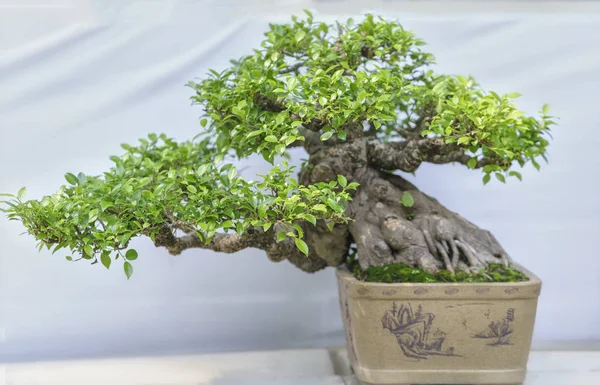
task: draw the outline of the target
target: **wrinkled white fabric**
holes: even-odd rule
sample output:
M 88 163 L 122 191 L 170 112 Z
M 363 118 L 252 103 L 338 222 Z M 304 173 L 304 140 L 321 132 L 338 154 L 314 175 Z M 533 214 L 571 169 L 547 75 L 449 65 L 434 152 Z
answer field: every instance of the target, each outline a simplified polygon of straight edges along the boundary
M 150 132 L 164 132 L 181 140 L 193 137 L 199 130 L 200 107 L 190 107 L 191 90 L 183 86 L 187 81 L 204 75 L 210 67 L 219 69 L 258 46 L 270 18 L 259 12 L 249 12 L 211 2 L 171 1 L 141 1 L 123 5 L 119 1 L 53 2 L 54 6 L 41 7 L 32 1 L 0 3 L 0 192 L 14 192 L 26 184 L 29 198 L 55 192 L 67 171 L 99 174 L 111 165 L 108 156 L 120 152 L 120 143 L 133 142 Z M 544 281 L 535 336 L 536 340 L 600 339 L 600 257 L 597 250 L 600 233 L 600 160 L 597 151 L 600 146 L 600 50 L 600 18 L 591 14 L 450 14 L 438 13 L 397 13 L 405 26 L 426 40 L 437 58 L 439 72 L 473 74 L 483 86 L 501 92 L 521 92 L 520 107 L 534 114 L 545 101 L 560 118 L 549 152 L 549 162 L 539 173 L 529 167 L 523 170 L 524 181 L 482 186 L 480 174 L 458 166 L 423 165 L 415 180 L 419 187 L 479 225 L 491 230 L 514 258 L 539 274 Z M 6 341 L 0 344 L 0 355 L 10 360 L 110 355 L 305 347 L 344 343 L 333 270 L 307 275 L 287 263 L 271 264 L 260 250 L 247 250 L 231 256 L 193 249 L 175 258 L 140 238 L 133 242 L 140 255 L 129 282 L 117 264 L 108 272 L 100 265 L 66 262 L 62 253 L 37 252 L 32 237 L 18 235 L 23 231 L 19 223 L 0 220 L 0 326 L 5 328 Z M 269 169 L 261 159 L 255 157 L 243 162 L 245 175 L 251 176 Z M 297 161 L 305 155 L 299 150 L 293 150 Z

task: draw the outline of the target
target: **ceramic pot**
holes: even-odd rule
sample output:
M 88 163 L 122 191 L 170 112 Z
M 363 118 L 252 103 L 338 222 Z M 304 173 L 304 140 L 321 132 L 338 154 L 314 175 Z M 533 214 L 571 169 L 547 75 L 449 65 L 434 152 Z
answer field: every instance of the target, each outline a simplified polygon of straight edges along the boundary
M 523 269 L 531 280 L 517 283 L 442 283 L 424 284 L 402 283 L 373 283 L 358 281 L 346 268 L 337 268 L 337 276 L 340 301 L 346 334 L 348 353 L 355 374 L 363 384 L 522 384 L 525 378 L 527 361 L 530 350 L 541 280 L 532 273 Z

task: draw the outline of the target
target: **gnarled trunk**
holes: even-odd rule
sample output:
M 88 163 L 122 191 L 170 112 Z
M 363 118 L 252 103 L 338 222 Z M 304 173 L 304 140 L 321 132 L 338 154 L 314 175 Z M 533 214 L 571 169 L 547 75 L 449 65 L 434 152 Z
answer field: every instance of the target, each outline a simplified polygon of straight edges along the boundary
M 491 233 L 478 227 L 446 208 L 433 198 L 419 191 L 414 185 L 397 175 L 378 170 L 373 164 L 373 158 L 378 155 L 368 153 L 374 150 L 367 139 L 363 138 L 333 146 L 311 145 L 311 138 L 307 137 L 307 149 L 311 155 L 308 166 L 300 173 L 300 181 L 306 184 L 333 180 L 340 173 L 349 180 L 361 183 L 347 209 L 348 216 L 354 220 L 346 225 L 337 225 L 331 233 L 323 224 L 316 227 L 305 226 L 312 260 L 322 259 L 327 265 L 336 266 L 344 262 L 351 242 L 357 245 L 359 265 L 363 268 L 391 263 L 404 263 L 433 273 L 439 269 L 474 271 L 480 270 L 490 264 L 510 264 L 510 258 Z M 401 203 L 404 192 L 409 192 L 415 202 L 410 208 Z M 412 154 L 399 154 L 410 163 Z M 291 263 L 303 262 L 290 259 Z

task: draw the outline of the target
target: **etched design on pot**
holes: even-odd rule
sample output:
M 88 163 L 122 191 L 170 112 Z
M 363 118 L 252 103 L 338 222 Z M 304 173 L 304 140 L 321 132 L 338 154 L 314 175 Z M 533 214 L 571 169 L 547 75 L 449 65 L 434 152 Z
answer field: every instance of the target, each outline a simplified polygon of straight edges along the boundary
M 515 319 L 515 312 L 513 308 L 509 308 L 506 313 L 505 317 L 499 320 L 490 322 L 485 330 L 475 334 L 472 338 L 487 339 L 492 340 L 487 345 L 495 347 L 500 346 L 513 345 L 511 338 L 514 331 L 512 324 Z M 489 308 L 485 314 L 486 318 L 489 318 L 490 311 Z
M 445 292 L 448 295 L 454 295 L 458 293 L 459 291 L 459 289 L 455 288 L 448 288 L 450 289 L 446 289 Z
M 418 289 L 414 290 L 414 294 L 419 295 L 424 295 L 428 293 L 429 292 L 428 289 L 422 288 L 416 288 Z
M 369 290 L 363 287 L 364 288 L 359 288 L 357 291 L 358 294 L 361 295 L 365 295 L 369 293 Z
M 396 294 L 397 291 L 393 289 L 388 289 L 390 290 L 383 290 L 382 293 L 384 296 L 391 296 L 395 294 Z
M 488 288 L 478 288 L 477 290 L 476 288 L 476 293 L 482 295 L 480 294 L 485 294 L 489 292 L 491 290 Z
M 459 356 L 454 353 L 454 347 L 449 347 L 444 350 L 443 345 L 448 335 L 439 329 L 432 330 L 433 322 L 436 316 L 432 313 L 423 313 L 422 306 L 418 306 L 415 312 L 410 304 L 401 304 L 399 308 L 395 302 L 393 302 L 392 308 L 385 311 L 381 321 L 384 329 L 388 329 L 395 336 L 401 350 L 406 357 L 413 358 L 419 360 L 426 359 L 430 356 Z
M 514 288 L 509 288 L 505 289 L 505 293 L 509 294 L 513 294 L 519 291 L 519 290 L 520 289 L 512 287 Z

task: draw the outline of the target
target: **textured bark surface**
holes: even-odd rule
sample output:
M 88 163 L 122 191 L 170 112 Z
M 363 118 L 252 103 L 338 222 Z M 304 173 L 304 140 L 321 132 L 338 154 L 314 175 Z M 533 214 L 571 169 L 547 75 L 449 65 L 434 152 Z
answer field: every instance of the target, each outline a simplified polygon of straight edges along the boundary
M 318 256 L 334 267 L 340 259 L 341 245 L 353 243 L 357 245 L 359 264 L 363 268 L 391 263 L 404 263 L 433 272 L 439 269 L 476 271 L 493 263 L 510 264 L 509 256 L 489 231 L 481 229 L 443 206 L 436 200 L 419 191 L 414 185 L 397 175 L 381 171 L 382 168 L 403 169 L 407 171 L 414 171 L 422 161 L 436 161 L 443 157 L 460 157 L 452 151 L 445 152 L 436 150 L 437 143 L 425 140 L 387 144 L 368 138 L 360 138 L 341 144 L 326 146 L 308 135 L 305 147 L 310 154 L 309 165 L 300 175 L 301 183 L 313 183 L 332 180 L 340 173 L 348 179 L 361 184 L 348 208 L 348 215 L 354 220 L 347 226 L 337 225 L 333 235 L 326 230 L 321 235 L 311 232 L 311 245 Z M 406 207 L 400 203 L 404 192 L 409 192 L 414 199 L 413 207 Z M 332 240 L 336 236 L 347 237 L 346 242 Z M 329 244 L 340 245 L 333 254 Z
M 337 224 L 331 232 L 321 220 L 315 227 L 308 223 L 301 223 L 309 249 L 308 258 L 295 247 L 293 239 L 276 242 L 277 224 L 267 232 L 252 228 L 243 235 L 231 234 L 216 234 L 209 244 L 205 244 L 193 232 L 176 237 L 174 228 L 167 228 L 155 241 L 156 245 L 166 247 L 170 253 L 176 255 L 189 248 L 203 248 L 231 254 L 250 247 L 265 250 L 269 259 L 275 262 L 288 260 L 304 271 L 313 272 L 329 266 L 338 266 L 345 262 L 350 247 L 353 243 L 357 245 L 359 265 L 363 268 L 391 263 L 404 263 L 433 273 L 439 269 L 476 271 L 493 263 L 510 264 L 510 258 L 491 233 L 476 226 L 417 189 L 414 185 L 397 175 L 382 171 L 386 169 L 398 169 L 411 172 L 417 169 L 422 162 L 443 163 L 455 162 L 466 163 L 471 158 L 452 146 L 445 145 L 436 139 L 417 138 L 395 143 L 382 143 L 375 138 L 363 136 L 362 126 L 349 131 L 350 141 L 338 142 L 334 138 L 324 143 L 319 140 L 318 134 L 308 129 L 304 130 L 304 147 L 310 155 L 308 165 L 300 173 L 299 178 L 302 185 L 335 180 L 338 174 L 344 175 L 348 181 L 361 184 L 347 208 L 347 215 L 354 220 L 347 225 Z M 404 192 L 409 192 L 414 200 L 414 206 L 406 207 L 400 203 Z

